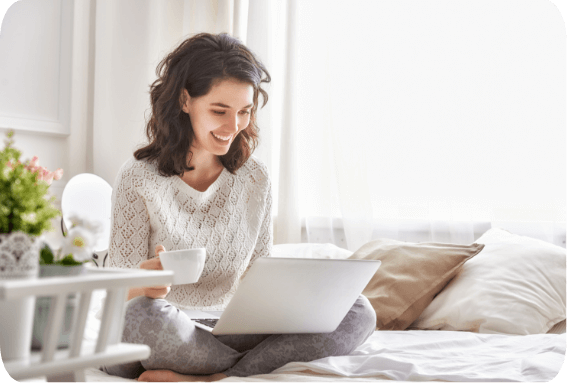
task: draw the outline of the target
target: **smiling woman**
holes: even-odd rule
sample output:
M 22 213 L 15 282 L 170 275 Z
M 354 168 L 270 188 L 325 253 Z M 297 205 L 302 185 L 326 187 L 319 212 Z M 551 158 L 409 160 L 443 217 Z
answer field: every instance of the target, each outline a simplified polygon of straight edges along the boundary
M 220 156 L 225 155 L 228 151 L 230 146 L 240 131 L 248 127 L 250 120 L 250 110 L 253 105 L 253 85 L 231 79 L 218 81 L 205 96 L 191 98 L 185 88 L 183 93 L 184 101 L 182 110 L 190 116 L 195 136 L 192 148 L 193 155 L 195 156 L 195 151 L 205 151 Z M 224 102 L 214 102 L 220 99 Z M 238 105 L 234 107 L 227 104 Z M 213 142 L 212 146 L 208 145 Z
M 227 35 L 214 39 L 207 34 L 199 34 L 184 41 L 159 64 L 156 70 L 158 78 L 151 86 L 152 115 L 146 126 L 146 133 L 150 144 L 134 152 L 136 159 L 157 160 L 160 174 L 168 176 L 183 174 L 197 169 L 197 162 L 203 160 L 204 164 L 218 168 L 222 165 L 232 174 L 245 163 L 257 145 L 256 114 L 260 93 L 266 105 L 268 98 L 267 92 L 259 86 L 263 83 L 272 81 L 266 69 L 249 50 Z M 212 153 L 213 157 L 206 155 L 207 142 L 220 144 L 227 140 L 211 139 L 213 130 L 218 137 L 231 137 L 225 151 Z M 231 50 L 230 54 L 225 54 L 222 49 Z M 211 54 L 211 48 L 220 50 Z
M 134 363 L 104 367 L 109 374 L 146 381 L 216 380 L 228 376 L 248 376 L 270 372 L 292 361 L 309 361 L 327 356 L 348 354 L 372 335 L 375 325 L 375 314 L 366 297 L 358 298 L 334 332 L 321 334 L 247 334 L 218 336 L 197 327 L 181 309 L 215 311 L 223 310 L 234 295 L 240 281 L 258 258 L 270 256 L 273 242 L 271 223 L 272 194 L 267 168 L 252 154 L 257 142 L 256 112 L 260 93 L 266 103 L 267 95 L 260 87 L 261 83 L 271 81 L 266 69 L 242 43 L 227 35 L 200 34 L 186 40 L 162 61 L 158 68 L 158 78 L 151 87 L 152 115 L 147 125 L 148 145 L 135 152 L 135 157 L 124 164 L 117 177 L 113 197 L 113 221 L 109 252 L 109 266 L 162 270 L 160 253 L 166 250 L 206 248 L 206 261 L 200 278 L 196 283 L 131 289 L 128 295 L 123 342 L 147 344 L 153 350 L 150 358 Z
M 231 146 L 241 132 L 250 125 L 250 111 L 253 106 L 253 99 L 254 91 L 253 86 L 247 83 L 232 79 L 217 80 L 206 95 L 198 97 L 191 97 L 185 88 L 182 94 L 182 110 L 189 116 L 193 129 L 194 137 L 188 156 L 188 160 L 193 170 L 184 173 L 181 177 L 185 183 L 200 191 L 205 191 L 218 177 L 223 169 L 221 157 L 227 155 Z M 233 107 L 229 105 L 242 105 L 247 104 L 243 107 Z

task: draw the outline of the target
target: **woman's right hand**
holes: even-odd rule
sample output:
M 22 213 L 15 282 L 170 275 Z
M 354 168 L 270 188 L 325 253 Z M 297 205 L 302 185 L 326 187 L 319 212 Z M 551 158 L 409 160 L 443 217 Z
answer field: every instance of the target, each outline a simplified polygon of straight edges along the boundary
M 143 261 L 139 264 L 139 268 L 143 269 L 152 270 L 164 270 L 159 257 L 159 253 L 165 251 L 164 245 L 157 245 L 155 249 L 155 257 L 151 259 Z M 157 299 L 160 298 L 164 298 L 169 293 L 171 284 L 160 286 L 142 287 L 143 295 L 149 298 Z

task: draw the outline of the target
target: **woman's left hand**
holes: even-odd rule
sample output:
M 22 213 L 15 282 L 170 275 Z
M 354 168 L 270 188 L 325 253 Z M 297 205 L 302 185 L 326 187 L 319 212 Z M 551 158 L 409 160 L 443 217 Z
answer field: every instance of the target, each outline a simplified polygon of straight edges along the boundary
M 165 298 L 170 291 L 171 284 L 166 284 L 168 285 L 159 286 L 143 287 L 143 295 L 150 298 L 157 299 L 161 299 Z M 141 262 L 139 266 L 141 269 L 156 270 L 163 270 L 163 267 L 159 258 L 159 253 L 165 251 L 164 245 L 157 245 L 155 249 L 155 257 L 151 259 Z

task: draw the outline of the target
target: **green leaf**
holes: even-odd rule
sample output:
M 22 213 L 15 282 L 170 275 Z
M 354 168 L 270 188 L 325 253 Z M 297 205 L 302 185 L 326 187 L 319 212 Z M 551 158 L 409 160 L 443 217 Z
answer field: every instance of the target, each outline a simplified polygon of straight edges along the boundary
M 73 254 L 69 254 L 62 258 L 62 259 L 57 261 L 56 264 L 59 264 L 65 266 L 73 266 L 82 265 L 82 262 L 79 262 L 75 260 L 74 259 L 72 255 Z
M 51 220 L 62 214 L 54 207 L 55 197 L 48 194 L 49 184 L 37 180 L 37 173 L 31 172 L 24 167 L 30 162 L 20 163 L 21 152 L 13 147 L 13 131 L 8 131 L 4 149 L 0 151 L 0 233 L 9 233 L 17 231 L 21 231 L 34 236 L 38 236 L 44 232 L 51 230 Z M 35 214 L 36 219 L 32 222 L 27 221 L 21 217 L 29 216 L 30 212 Z M 9 161 L 11 166 L 6 166 Z
M 54 255 L 50 247 L 46 244 L 45 244 L 43 248 L 40 251 L 40 264 L 53 264 L 54 260 Z

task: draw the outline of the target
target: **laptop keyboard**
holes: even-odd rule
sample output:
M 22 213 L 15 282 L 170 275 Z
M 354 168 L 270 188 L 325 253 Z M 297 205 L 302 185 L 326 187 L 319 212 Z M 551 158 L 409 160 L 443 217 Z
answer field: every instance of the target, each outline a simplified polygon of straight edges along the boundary
M 202 324 L 211 328 L 214 328 L 218 321 L 218 318 L 214 319 L 191 319 L 195 322 Z

